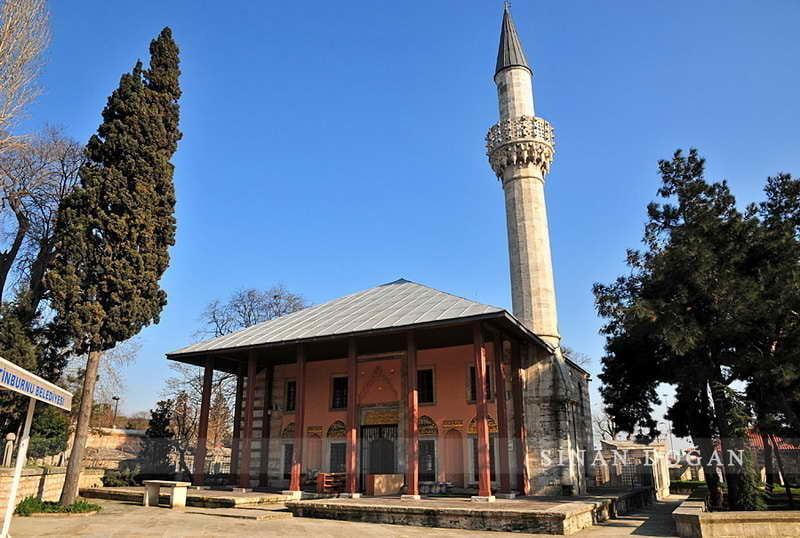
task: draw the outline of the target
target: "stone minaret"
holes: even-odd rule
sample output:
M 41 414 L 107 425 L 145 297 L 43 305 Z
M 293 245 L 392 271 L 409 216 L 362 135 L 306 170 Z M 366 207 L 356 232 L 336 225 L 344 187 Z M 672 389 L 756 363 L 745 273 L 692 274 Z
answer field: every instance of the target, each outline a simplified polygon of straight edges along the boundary
M 505 195 L 512 292 L 513 314 L 525 325 L 546 342 L 557 348 L 560 338 L 558 330 L 556 304 L 544 189 L 544 181 L 554 156 L 554 140 L 552 126 L 545 120 L 535 116 L 532 83 L 532 74 L 509 11 L 506 4 L 503 18 L 500 42 L 494 79 L 498 90 L 500 122 L 490 129 L 486 136 L 487 152 L 492 168 L 502 183 Z

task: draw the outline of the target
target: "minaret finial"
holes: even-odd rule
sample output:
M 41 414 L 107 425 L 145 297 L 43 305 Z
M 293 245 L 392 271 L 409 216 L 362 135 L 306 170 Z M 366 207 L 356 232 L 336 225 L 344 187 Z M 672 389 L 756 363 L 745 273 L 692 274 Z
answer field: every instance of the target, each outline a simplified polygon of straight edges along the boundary
M 516 66 L 524 67 L 530 70 L 527 60 L 518 36 L 510 13 L 510 2 L 506 0 L 504 3 L 504 10 L 496 68 L 496 73 L 506 68 Z

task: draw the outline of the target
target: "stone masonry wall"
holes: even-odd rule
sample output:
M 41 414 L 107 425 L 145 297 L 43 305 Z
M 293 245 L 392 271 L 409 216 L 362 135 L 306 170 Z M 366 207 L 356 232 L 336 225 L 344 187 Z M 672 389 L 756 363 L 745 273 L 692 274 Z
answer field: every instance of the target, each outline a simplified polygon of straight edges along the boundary
M 29 468 L 23 469 L 16 498 L 16 504 L 27 496 L 36 496 L 46 501 L 59 501 L 66 474 L 66 467 L 58 468 Z M 0 513 L 5 513 L 8 500 L 7 496 L 13 479 L 14 469 L 10 468 L 1 468 L 0 474 Z M 101 479 L 105 470 L 95 469 L 86 469 L 81 473 L 79 488 L 98 487 L 103 485 Z
M 588 376 L 570 365 L 562 358 L 539 348 L 530 350 L 524 366 L 523 394 L 525 413 L 528 470 L 532 494 L 563 494 L 562 486 L 571 486 L 573 494 L 580 494 L 586 491 L 587 454 L 592 452 L 591 415 L 588 391 Z

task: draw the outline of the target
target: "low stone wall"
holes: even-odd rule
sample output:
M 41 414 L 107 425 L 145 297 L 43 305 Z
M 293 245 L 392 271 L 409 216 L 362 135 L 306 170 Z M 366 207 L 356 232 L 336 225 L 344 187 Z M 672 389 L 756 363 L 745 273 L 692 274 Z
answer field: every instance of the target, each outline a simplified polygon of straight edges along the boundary
M 35 496 L 47 501 L 58 501 L 61 494 L 66 474 L 66 467 L 52 467 L 48 468 L 23 468 L 16 497 L 15 505 L 27 496 Z M 8 496 L 13 478 L 14 468 L 0 468 L 0 513 L 4 513 L 8 502 Z M 101 478 L 104 474 L 104 470 L 86 469 L 81 474 L 79 487 L 94 487 L 102 485 Z
M 800 511 L 750 511 L 706 512 L 705 488 L 699 488 L 672 513 L 680 538 L 761 538 L 766 536 L 775 537 L 800 537 Z
M 595 490 L 590 496 L 576 497 L 564 497 L 562 503 L 553 503 L 550 496 L 546 505 L 538 504 L 536 496 L 492 503 L 472 503 L 463 499 L 429 497 L 422 501 L 402 501 L 398 499 L 378 498 L 307 500 L 286 501 L 286 505 L 295 517 L 305 517 L 374 523 L 489 531 L 539 533 L 543 534 L 572 535 L 595 524 L 628 512 L 650 503 L 654 495 L 652 488 L 642 488 L 622 493 L 604 495 Z

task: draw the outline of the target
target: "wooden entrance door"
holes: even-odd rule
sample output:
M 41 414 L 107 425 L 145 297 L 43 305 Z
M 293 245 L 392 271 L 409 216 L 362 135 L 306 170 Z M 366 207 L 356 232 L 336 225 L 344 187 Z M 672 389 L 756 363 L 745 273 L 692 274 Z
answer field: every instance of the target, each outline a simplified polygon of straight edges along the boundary
M 367 474 L 396 474 L 396 445 L 398 426 L 394 425 L 370 425 L 361 427 L 361 445 L 362 449 L 361 466 L 362 481 Z
M 393 440 L 389 439 L 376 439 L 370 441 L 369 456 L 369 474 L 395 474 L 395 444 Z
M 463 436 L 458 430 L 452 429 L 446 433 L 444 440 L 444 451 L 445 477 L 447 482 L 450 482 L 459 487 L 464 487 L 464 470 L 463 447 Z

